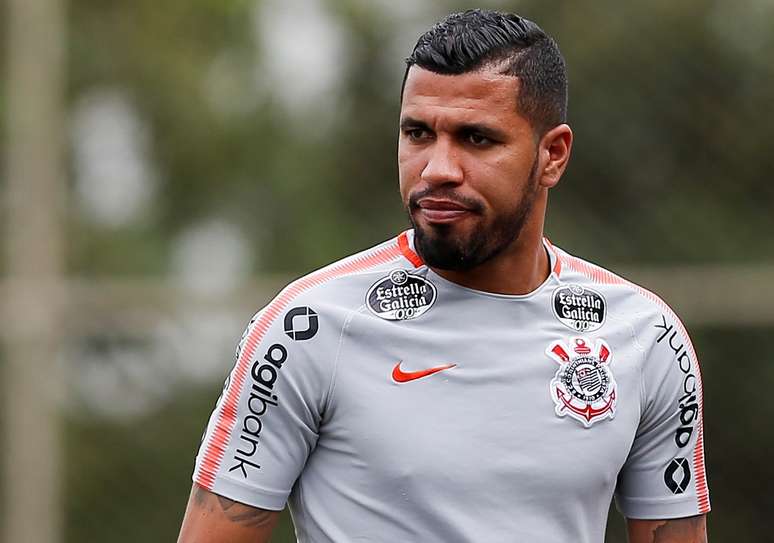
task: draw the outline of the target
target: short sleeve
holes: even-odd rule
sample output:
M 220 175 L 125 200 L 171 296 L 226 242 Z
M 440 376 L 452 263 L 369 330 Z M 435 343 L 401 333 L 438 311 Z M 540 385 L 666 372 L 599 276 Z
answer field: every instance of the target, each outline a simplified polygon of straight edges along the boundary
M 293 486 L 315 446 L 333 375 L 335 345 L 338 338 L 332 319 L 327 319 L 317 304 L 289 297 L 286 290 L 251 320 L 237 349 L 236 361 L 208 423 L 197 457 L 193 480 L 201 486 L 215 493 L 252 506 L 273 510 L 283 509 Z
M 696 353 L 684 327 L 677 317 L 666 309 L 655 316 L 639 336 L 642 342 L 649 347 L 642 368 L 643 403 L 640 422 L 629 456 L 619 475 L 616 493 L 616 505 L 625 517 L 640 519 L 662 519 L 688 517 L 708 512 L 710 508 L 704 461 L 703 436 L 703 396 L 701 375 Z

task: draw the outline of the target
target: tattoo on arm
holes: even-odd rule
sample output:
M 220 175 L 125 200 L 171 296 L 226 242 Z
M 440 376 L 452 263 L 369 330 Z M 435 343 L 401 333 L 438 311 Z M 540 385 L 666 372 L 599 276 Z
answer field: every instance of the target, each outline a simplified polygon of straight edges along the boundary
M 707 543 L 707 538 L 705 520 L 704 516 L 697 516 L 680 519 L 662 521 L 655 529 L 653 533 L 653 543 Z
M 197 485 L 193 485 L 193 493 L 194 503 L 199 507 L 205 507 L 209 494 L 203 489 Z
M 221 496 L 208 492 L 200 487 L 196 486 L 194 490 L 194 500 L 197 506 L 201 507 L 212 513 L 217 512 L 222 512 L 232 522 L 248 527 L 264 527 L 268 525 L 272 522 L 275 512 L 261 509 L 245 505 Z
M 634 543 L 707 543 L 706 520 L 705 514 L 691 517 L 663 520 L 644 520 L 628 519 L 629 542 Z

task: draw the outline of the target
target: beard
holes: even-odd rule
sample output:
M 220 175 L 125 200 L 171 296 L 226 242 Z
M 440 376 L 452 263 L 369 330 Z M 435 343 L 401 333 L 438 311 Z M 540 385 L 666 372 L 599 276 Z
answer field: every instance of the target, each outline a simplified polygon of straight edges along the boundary
M 466 235 L 454 234 L 454 225 L 441 224 L 430 227 L 422 227 L 414 221 L 412 213 L 418 211 L 418 202 L 422 197 L 433 196 L 447 198 L 465 205 L 472 213 L 482 216 L 485 208 L 480 202 L 459 196 L 450 191 L 429 188 L 410 197 L 408 207 L 409 220 L 415 232 L 414 243 L 416 251 L 428 266 L 446 271 L 469 271 L 494 258 L 520 237 L 525 223 L 530 214 L 538 194 L 538 185 L 536 173 L 537 161 L 536 155 L 524 191 L 515 207 L 511 209 L 494 216 L 490 224 L 479 224 Z

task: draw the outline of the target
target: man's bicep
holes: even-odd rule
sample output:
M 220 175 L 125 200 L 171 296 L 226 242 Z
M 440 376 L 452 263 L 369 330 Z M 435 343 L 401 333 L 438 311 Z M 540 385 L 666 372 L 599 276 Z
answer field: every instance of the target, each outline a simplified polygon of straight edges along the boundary
M 190 496 L 177 543 L 267 543 L 279 518 L 280 512 L 261 509 L 242 504 L 208 491 L 194 483 Z
M 627 524 L 629 543 L 707 543 L 706 522 L 706 514 L 684 518 L 661 520 L 649 520 L 627 519 Z

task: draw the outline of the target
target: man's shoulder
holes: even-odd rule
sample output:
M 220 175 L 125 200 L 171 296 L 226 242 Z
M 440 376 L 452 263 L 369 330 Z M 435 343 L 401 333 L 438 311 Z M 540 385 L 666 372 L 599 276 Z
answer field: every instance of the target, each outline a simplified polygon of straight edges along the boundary
M 371 284 L 396 269 L 415 269 L 423 264 L 411 247 L 409 240 L 410 232 L 404 232 L 399 235 L 372 247 L 341 259 L 292 281 L 281 291 L 267 307 L 278 306 L 285 306 L 291 303 L 315 303 L 321 306 L 353 308 L 361 304 L 365 297 L 365 293 Z
M 558 247 L 554 247 L 559 261 L 561 280 L 566 283 L 578 285 L 597 290 L 607 298 L 610 302 L 646 313 L 657 314 L 661 312 L 667 312 L 671 315 L 673 311 L 669 306 L 659 295 L 611 270 L 585 259 L 574 255 Z

